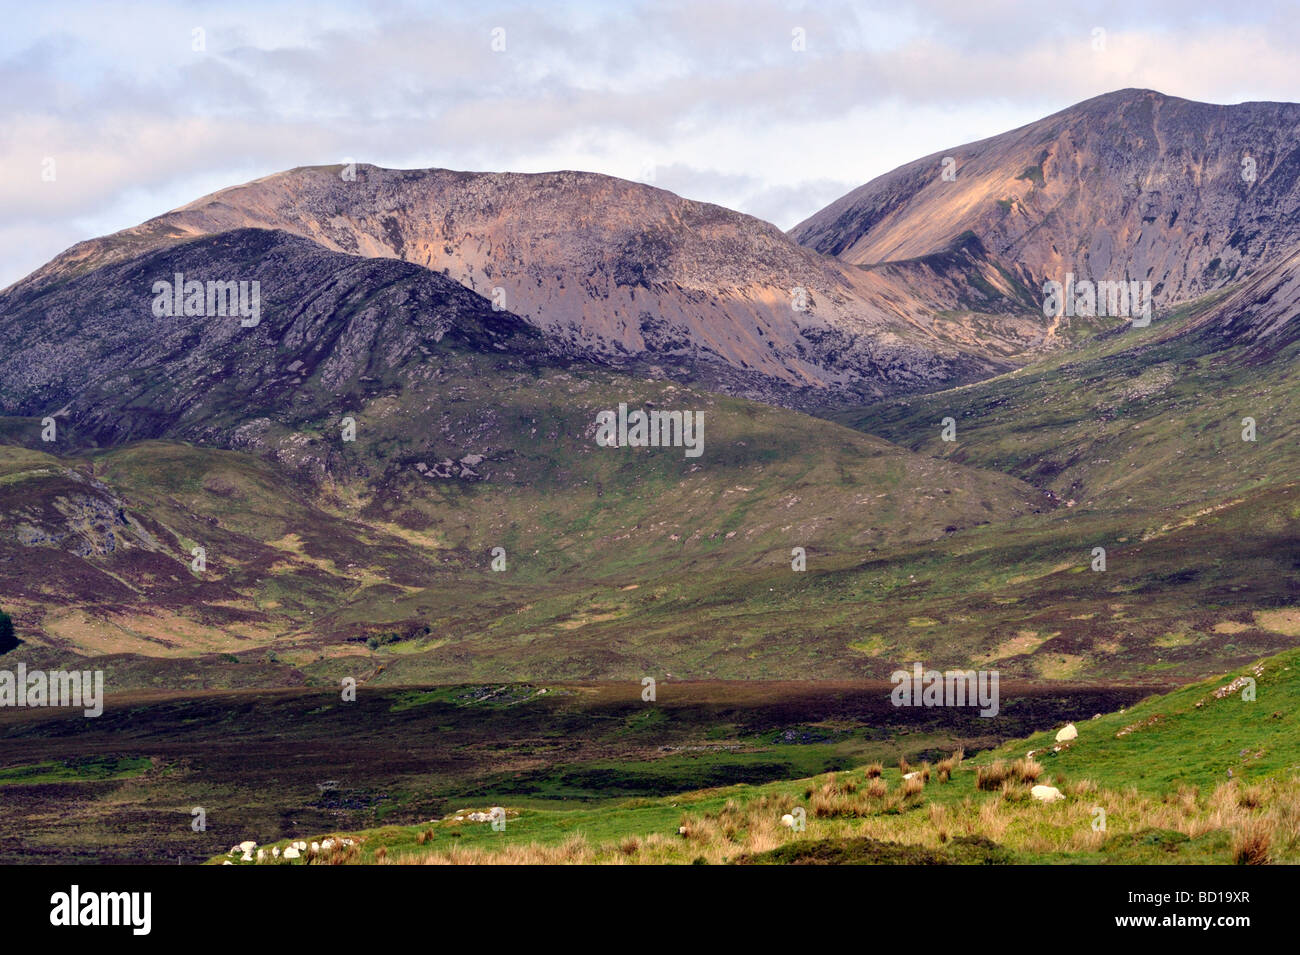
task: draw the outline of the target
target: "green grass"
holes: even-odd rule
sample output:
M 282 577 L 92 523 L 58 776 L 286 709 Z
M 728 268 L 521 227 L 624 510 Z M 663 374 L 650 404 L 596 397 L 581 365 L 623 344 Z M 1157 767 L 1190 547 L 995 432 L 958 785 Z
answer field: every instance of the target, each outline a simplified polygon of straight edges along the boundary
M 714 861 L 796 864 L 1220 863 L 1233 861 L 1238 830 L 1300 808 L 1293 798 L 1287 811 L 1278 803 L 1300 777 L 1300 738 L 1289 730 L 1288 716 L 1300 701 L 1300 650 L 1258 661 L 1243 674 L 1231 673 L 1147 699 L 1127 709 L 1078 723 L 1079 738 L 1053 753 L 1054 730 L 1004 744 L 962 764 L 948 783 L 933 777 L 921 795 L 864 808 L 862 801 L 846 814 L 819 812 L 814 795 L 826 785 L 864 787 L 868 780 L 862 769 L 757 785 L 731 784 L 666 797 L 629 799 L 580 808 L 545 807 L 506 798 L 486 800 L 468 794 L 439 822 L 355 832 L 363 844 L 357 861 L 411 861 L 429 853 L 555 850 L 577 837 L 581 846 L 571 861 L 638 861 L 627 846 L 632 839 L 657 861 L 687 863 L 708 856 Z M 1023 758 L 1029 749 L 1037 749 L 1042 778 L 1068 793 L 1063 803 L 1043 804 L 1029 800 L 1027 791 L 983 792 L 975 787 L 976 768 Z M 779 831 L 780 846 L 756 852 L 742 851 L 756 824 L 797 806 L 807 808 L 807 832 Z M 1277 827 L 1269 850 L 1274 861 L 1300 861 L 1300 836 L 1292 822 Z M 500 804 L 509 812 L 504 832 L 454 816 Z M 1255 679 L 1255 701 L 1216 692 L 1242 674 Z M 882 777 L 892 792 L 900 785 L 900 770 L 886 767 Z M 1098 808 L 1108 810 L 1105 831 L 1092 830 Z
M 30 786 L 53 783 L 98 782 L 136 778 L 144 774 L 151 766 L 150 759 L 135 757 L 85 757 L 0 768 L 0 786 Z

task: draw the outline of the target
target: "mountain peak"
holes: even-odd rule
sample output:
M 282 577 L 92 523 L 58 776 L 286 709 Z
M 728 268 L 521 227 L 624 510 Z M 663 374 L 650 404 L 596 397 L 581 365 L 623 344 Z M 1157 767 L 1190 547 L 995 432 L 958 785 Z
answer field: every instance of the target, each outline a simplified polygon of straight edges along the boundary
M 1199 103 L 1147 89 L 1121 89 L 1089 99 L 1036 122 L 978 142 L 954 147 L 893 170 L 840 198 L 789 232 L 799 243 L 856 264 L 869 265 L 936 254 L 966 231 L 978 236 L 993 257 L 1031 288 L 1069 273 L 1098 280 L 1149 280 L 1158 304 L 1174 305 L 1222 287 L 1258 262 L 1299 242 L 1300 104 L 1250 103 L 1228 106 Z M 943 177 L 943 158 L 954 159 L 950 177 Z

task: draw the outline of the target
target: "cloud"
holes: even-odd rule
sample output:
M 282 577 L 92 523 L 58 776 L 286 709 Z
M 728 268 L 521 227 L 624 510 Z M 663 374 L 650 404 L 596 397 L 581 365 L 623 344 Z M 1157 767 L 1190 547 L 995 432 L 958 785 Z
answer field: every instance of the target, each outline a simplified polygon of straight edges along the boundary
M 356 159 L 384 165 L 530 171 L 575 167 L 638 179 L 647 167 L 658 169 L 657 184 L 689 196 L 730 206 L 789 227 L 840 194 L 906 161 L 1024 124 L 1079 100 L 1122 87 L 1143 87 L 1210 102 L 1300 98 L 1293 53 L 1300 31 L 1285 4 L 1035 4 L 926 0 L 901 8 L 895 3 L 724 1 L 607 5 L 592 1 L 538 7 L 488 1 L 431 12 L 419 3 L 315 4 L 132 5 L 130 14 L 93 2 L 34 9 L 0 36 L 0 209 L 0 286 L 17 279 L 74 240 L 134 224 L 211 190 L 296 165 Z M 54 183 L 40 179 L 47 156 L 58 164 Z M 493 49 L 493 30 L 505 30 L 503 50 Z

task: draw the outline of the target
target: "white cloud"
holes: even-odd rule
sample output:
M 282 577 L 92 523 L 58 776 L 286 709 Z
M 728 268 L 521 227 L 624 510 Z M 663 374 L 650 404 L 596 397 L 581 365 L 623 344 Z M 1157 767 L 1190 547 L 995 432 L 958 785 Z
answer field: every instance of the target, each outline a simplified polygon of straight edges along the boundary
M 1285 4 L 1043 4 L 930 0 L 913 4 L 715 0 L 618 6 L 584 1 L 541 9 L 489 0 L 431 14 L 422 4 L 200 4 L 181 8 L 156 2 L 121 8 L 93 3 L 24 7 L 0 37 L 0 286 L 17 279 L 76 240 L 133 224 L 213 189 L 292 166 L 353 158 L 383 165 L 531 171 L 572 167 L 635 178 L 653 164 L 659 185 L 790 226 L 841 193 L 903 162 L 1012 128 L 1090 96 L 1129 86 L 1217 102 L 1300 98 L 1294 52 L 1300 31 Z M 40 181 L 41 160 L 50 155 L 59 163 L 56 183 Z M 491 30 L 506 29 L 506 52 L 492 52 Z M 791 30 L 805 30 L 806 51 L 791 49 Z M 192 50 L 192 29 L 205 30 L 206 50 Z M 1093 29 L 1105 29 L 1105 50 L 1093 50 Z

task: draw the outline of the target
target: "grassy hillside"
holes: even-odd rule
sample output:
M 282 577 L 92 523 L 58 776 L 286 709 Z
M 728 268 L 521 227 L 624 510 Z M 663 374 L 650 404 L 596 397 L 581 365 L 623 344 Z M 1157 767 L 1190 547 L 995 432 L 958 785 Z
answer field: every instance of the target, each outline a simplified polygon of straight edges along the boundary
M 1300 392 L 1291 373 L 1300 345 L 1295 342 L 1261 362 L 1243 347 L 1231 347 L 1196 326 L 1225 297 L 1222 293 L 1200 299 L 1139 329 L 1122 326 L 1079 347 L 1006 375 L 966 387 L 883 403 L 841 415 L 843 422 L 935 456 L 1017 476 L 1083 508 L 1139 512 L 1191 508 L 1300 478 Z M 956 420 L 957 441 L 942 441 L 939 422 L 947 416 Z M 1255 441 L 1242 441 L 1244 417 L 1255 419 Z
M 917 455 L 834 424 L 766 406 L 588 369 L 501 381 L 467 379 L 473 397 L 429 409 L 430 395 L 410 389 L 380 396 L 356 412 L 357 441 L 342 444 L 317 420 L 271 442 L 276 459 L 158 440 L 60 457 L 16 445 L 0 447 L 0 509 L 22 532 L 0 540 L 0 594 L 28 643 L 89 652 L 181 656 L 218 653 L 286 661 L 324 680 L 393 662 L 423 678 L 591 678 L 675 669 L 685 675 L 796 675 L 818 648 L 782 647 L 760 665 L 728 645 L 767 609 L 758 596 L 778 581 L 785 592 L 818 571 L 823 556 L 935 539 L 1046 506 L 1021 482 Z M 634 407 L 685 408 L 703 415 L 704 454 L 688 459 L 680 448 L 599 448 L 593 439 L 596 414 L 622 402 Z M 749 580 L 753 609 L 717 607 L 706 594 L 725 579 Z M 451 462 L 480 450 L 483 460 L 434 474 L 443 458 L 428 438 L 446 431 L 462 443 Z M 345 459 L 320 479 L 303 476 L 309 462 L 328 452 Z M 5 419 L 10 441 L 29 441 L 40 429 L 28 419 Z M 796 574 L 790 566 L 793 547 L 806 548 L 812 574 Z M 192 549 L 205 548 L 206 570 L 191 571 Z M 702 644 L 695 627 L 710 618 L 718 623 Z M 505 572 L 491 567 L 497 546 L 505 550 Z M 628 642 L 609 639 L 610 626 L 630 635 Z
M 505 800 L 550 809 L 607 806 L 632 798 L 652 799 L 710 786 L 765 783 L 906 756 L 917 760 L 963 746 L 972 752 L 1062 721 L 1133 703 L 1148 692 L 1135 687 L 1009 687 L 998 719 L 987 720 L 968 710 L 895 709 L 882 684 L 660 681 L 655 703 L 643 701 L 641 680 L 606 683 L 477 684 L 433 687 L 360 687 L 354 701 L 343 701 L 338 687 L 204 690 L 221 681 L 250 684 L 268 668 L 215 659 L 185 669 L 186 660 L 154 660 L 149 670 L 178 689 L 109 694 L 101 716 L 91 720 L 62 709 L 0 708 L 0 861 L 200 862 L 251 835 L 261 840 L 285 839 L 330 829 L 414 823 L 455 811 L 464 801 Z M 109 690 L 143 664 L 100 658 Z M 30 664 L 63 669 L 76 664 L 69 654 L 48 652 Z M 191 809 L 206 809 L 208 829 L 191 830 Z
M 910 662 L 996 666 L 1007 678 L 1165 680 L 1193 677 L 1293 645 L 1300 632 L 1292 587 L 1300 522 L 1297 483 L 1271 471 L 1269 483 L 1205 501 L 1108 507 L 1088 500 L 1055 507 L 1015 479 L 914 453 L 821 420 L 661 383 L 567 371 L 506 389 L 490 419 L 474 404 L 454 411 L 456 427 L 486 420 L 496 448 L 511 448 L 482 479 L 425 477 L 416 465 L 440 459 L 404 448 L 414 410 L 384 412 L 383 400 L 360 413 L 354 477 L 315 483 L 285 477 L 301 464 L 163 441 L 61 457 L 14 446 L 0 448 L 0 507 L 25 537 L 0 537 L 0 594 L 30 646 L 195 659 L 185 685 L 330 683 L 349 675 L 391 685 L 476 680 L 638 678 L 880 678 Z M 677 449 L 600 449 L 586 434 L 597 412 L 622 400 L 635 406 L 690 407 L 705 412 L 705 455 L 689 460 Z M 176 671 L 122 667 L 123 686 L 175 687 Z M 208 573 L 190 572 L 191 547 L 207 550 Z M 963 430 L 957 458 L 985 447 Z M 792 571 L 792 548 L 806 548 L 807 571 Z M 493 547 L 506 549 L 506 572 L 491 571 Z M 1107 549 L 1106 571 L 1091 570 L 1095 547 Z M 30 433 L 31 422 L 7 419 L 9 434 Z M 226 672 L 234 664 L 260 664 L 261 674 Z M 1196 479 L 1171 470 L 1170 486 Z
M 558 810 L 503 798 L 506 822 L 503 832 L 466 818 L 470 811 L 489 811 L 493 803 L 466 799 L 451 813 L 421 825 L 350 832 L 358 844 L 316 854 L 307 861 L 434 864 L 480 862 L 645 863 L 1044 863 L 1247 863 L 1300 861 L 1300 744 L 1290 720 L 1300 700 L 1300 650 L 1258 661 L 1242 673 L 1225 674 L 1078 724 L 1078 738 L 1056 749 L 1055 730 L 1007 743 L 972 760 L 949 759 L 895 767 L 866 766 L 784 782 L 729 786 L 657 799 L 638 798 L 610 806 Z M 1056 786 L 1066 798 L 1050 803 L 1035 801 L 1028 790 L 1036 784 Z M 781 816 L 800 807 L 806 813 L 806 831 L 795 832 L 780 825 Z M 1254 680 L 1254 700 L 1243 700 L 1243 676 Z M 921 773 L 910 785 L 901 778 L 904 771 Z

